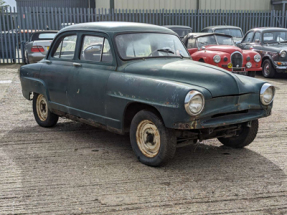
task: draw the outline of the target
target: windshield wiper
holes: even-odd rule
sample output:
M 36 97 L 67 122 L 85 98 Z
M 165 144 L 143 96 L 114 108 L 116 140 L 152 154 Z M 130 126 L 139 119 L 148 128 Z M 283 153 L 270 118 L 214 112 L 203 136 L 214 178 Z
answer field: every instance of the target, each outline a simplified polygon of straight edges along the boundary
M 174 52 L 169 49 L 159 49 L 156 51 L 160 52 L 164 52 L 174 54 Z

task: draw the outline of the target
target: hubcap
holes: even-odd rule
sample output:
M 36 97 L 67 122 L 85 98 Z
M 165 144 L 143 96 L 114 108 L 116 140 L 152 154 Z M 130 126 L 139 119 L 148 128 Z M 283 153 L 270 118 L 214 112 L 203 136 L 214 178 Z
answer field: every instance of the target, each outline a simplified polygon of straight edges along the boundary
M 47 119 L 48 115 L 48 109 L 47 102 L 44 96 L 43 95 L 39 95 L 36 101 L 36 108 L 37 114 L 39 118 L 41 121 L 45 121 Z
M 158 153 L 160 148 L 160 135 L 158 130 L 154 123 L 148 120 L 144 120 L 138 125 L 136 133 L 137 143 L 137 144 L 141 152 L 146 156 L 150 158 L 151 158 L 155 157 Z
M 264 76 L 267 77 L 269 76 L 270 72 L 270 67 L 269 63 L 266 63 L 264 67 Z

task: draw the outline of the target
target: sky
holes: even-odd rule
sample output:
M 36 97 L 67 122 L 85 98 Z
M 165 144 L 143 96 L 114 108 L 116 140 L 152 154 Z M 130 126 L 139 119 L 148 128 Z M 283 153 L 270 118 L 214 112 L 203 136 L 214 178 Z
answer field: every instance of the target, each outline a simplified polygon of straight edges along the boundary
M 14 0 L 4 0 L 5 3 L 6 1 L 6 5 L 8 5 L 12 7 L 16 7 L 16 1 Z

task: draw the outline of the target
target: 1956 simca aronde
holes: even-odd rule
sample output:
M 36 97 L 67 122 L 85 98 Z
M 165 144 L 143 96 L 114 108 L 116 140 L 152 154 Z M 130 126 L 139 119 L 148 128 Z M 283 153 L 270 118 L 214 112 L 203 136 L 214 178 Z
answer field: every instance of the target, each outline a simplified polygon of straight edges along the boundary
M 275 90 L 273 86 L 265 82 L 252 78 L 233 74 L 217 67 L 192 61 L 188 52 L 174 32 L 166 28 L 154 25 L 119 22 L 100 22 L 79 24 L 62 29 L 55 38 L 45 59 L 35 64 L 22 66 L 20 70 L 20 76 L 23 94 L 26 99 L 33 100 L 33 110 L 35 119 L 40 126 L 49 127 L 56 125 L 59 116 L 65 117 L 109 130 L 121 134 L 129 133 L 132 147 L 138 159 L 146 165 L 155 166 L 163 165 L 174 156 L 177 147 L 184 145 L 188 142 L 216 138 L 223 144 L 231 147 L 240 148 L 248 145 L 255 139 L 258 129 L 258 119 L 269 116 L 271 112 Z

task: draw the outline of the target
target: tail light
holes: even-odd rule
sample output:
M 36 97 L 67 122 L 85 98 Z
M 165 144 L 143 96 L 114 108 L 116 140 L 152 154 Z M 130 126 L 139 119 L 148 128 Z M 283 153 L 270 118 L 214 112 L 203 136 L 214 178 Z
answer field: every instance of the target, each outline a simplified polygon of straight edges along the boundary
M 41 46 L 34 46 L 31 48 L 31 52 L 44 52 L 44 48 Z

